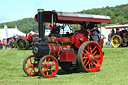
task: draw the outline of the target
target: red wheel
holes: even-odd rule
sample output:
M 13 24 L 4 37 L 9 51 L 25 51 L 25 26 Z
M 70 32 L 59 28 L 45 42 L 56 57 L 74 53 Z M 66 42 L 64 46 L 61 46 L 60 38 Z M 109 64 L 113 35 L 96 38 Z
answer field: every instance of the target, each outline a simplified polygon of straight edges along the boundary
M 33 55 L 29 55 L 31 56 L 26 57 L 23 63 L 23 69 L 25 73 L 29 76 L 35 76 L 39 74 L 38 63 L 38 61 L 35 61 L 35 56 Z
M 97 70 L 101 67 L 102 63 L 103 57 L 102 51 L 100 47 L 97 43 L 89 41 L 84 43 L 80 46 L 78 53 L 78 61 L 79 65 L 84 71 L 88 72 L 92 72 L 99 71 Z
M 58 71 L 58 67 L 59 67 L 57 59 L 53 56 L 49 55 L 45 55 L 47 56 L 42 57 L 39 63 L 39 70 L 41 74 L 45 77 L 49 77 L 48 78 L 55 76 L 55 75 Z

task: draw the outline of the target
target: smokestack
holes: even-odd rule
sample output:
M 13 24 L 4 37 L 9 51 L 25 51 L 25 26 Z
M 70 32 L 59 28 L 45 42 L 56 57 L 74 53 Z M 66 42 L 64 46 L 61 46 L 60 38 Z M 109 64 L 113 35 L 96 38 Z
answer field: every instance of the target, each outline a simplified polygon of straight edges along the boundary
M 44 20 L 44 16 L 43 15 L 44 9 L 38 9 L 38 22 L 39 34 L 39 39 L 40 37 L 39 42 L 42 43 L 43 43 L 45 35 Z

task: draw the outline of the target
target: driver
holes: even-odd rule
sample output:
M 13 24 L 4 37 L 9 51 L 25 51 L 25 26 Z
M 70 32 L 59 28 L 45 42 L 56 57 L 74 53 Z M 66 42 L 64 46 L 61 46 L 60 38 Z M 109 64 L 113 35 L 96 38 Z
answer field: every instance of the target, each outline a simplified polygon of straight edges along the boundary
M 96 23 L 89 23 L 87 27 L 90 39 L 91 40 L 96 41 L 94 42 L 98 43 L 98 34 L 100 33 L 98 29 L 98 26 L 94 24 Z
M 51 28 L 51 34 L 50 32 L 49 36 L 60 36 L 60 30 L 61 26 L 56 26 Z

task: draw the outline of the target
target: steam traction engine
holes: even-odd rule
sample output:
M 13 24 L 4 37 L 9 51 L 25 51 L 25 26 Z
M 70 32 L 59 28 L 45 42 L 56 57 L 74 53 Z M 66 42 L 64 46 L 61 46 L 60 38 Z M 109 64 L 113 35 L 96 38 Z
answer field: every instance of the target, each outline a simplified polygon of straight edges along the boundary
M 124 47 L 128 46 L 128 31 L 125 29 L 128 28 L 128 24 L 124 24 L 126 25 L 122 25 L 110 26 L 106 26 L 106 29 L 112 29 L 111 32 L 111 43 L 114 48 L 120 47 L 118 46 Z M 115 29 L 115 30 L 114 31 L 114 29 Z
M 32 47 L 34 42 L 37 41 L 39 34 L 35 34 L 27 33 L 25 37 L 22 37 L 17 40 L 17 45 L 18 49 L 25 50 L 31 47 Z
M 35 17 L 35 21 L 37 21 L 39 26 L 39 42 L 35 42 L 34 46 L 33 47 L 33 55 L 26 57 L 23 63 L 23 69 L 25 73 L 29 76 L 34 76 L 39 74 L 40 73 L 45 77 L 53 77 L 58 71 L 59 65 L 64 71 L 69 72 L 76 71 L 81 68 L 83 71 L 88 72 L 93 72 L 98 71 L 98 70 L 101 66 L 103 58 L 103 54 L 101 48 L 99 44 L 101 44 L 102 44 L 99 39 L 99 43 L 98 45 L 97 43 L 92 41 L 88 41 L 88 37 L 86 29 L 84 30 L 80 30 L 73 33 L 61 34 L 59 32 L 58 28 L 55 23 L 75 24 L 79 24 L 81 22 L 92 22 L 97 24 L 103 22 L 110 22 L 110 18 L 107 16 L 96 16 L 95 14 L 95 17 L 91 15 L 82 14 L 70 13 L 63 12 L 47 11 L 43 11 L 43 9 L 39 9 L 38 12 L 38 13 Z M 44 34 L 44 22 L 51 22 L 52 31 L 51 32 L 49 36 L 48 41 L 45 37 Z

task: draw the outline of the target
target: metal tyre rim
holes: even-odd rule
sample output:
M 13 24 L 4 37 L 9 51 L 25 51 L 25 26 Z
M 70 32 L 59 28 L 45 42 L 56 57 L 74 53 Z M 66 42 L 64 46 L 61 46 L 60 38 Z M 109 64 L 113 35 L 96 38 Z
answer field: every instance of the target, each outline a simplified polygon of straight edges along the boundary
M 53 77 L 57 74 L 59 66 L 58 63 L 57 59 L 53 56 L 49 55 L 45 55 L 47 56 L 43 56 L 41 59 L 39 63 L 39 70 L 42 76 L 47 77 L 48 78 Z
M 111 42 L 112 46 L 116 48 L 120 46 L 121 45 L 121 41 L 122 41 L 120 36 L 118 35 L 114 35 L 113 37 L 112 35 Z
M 38 63 L 38 61 L 35 61 L 35 56 L 33 55 L 29 55 L 31 56 L 26 57 L 23 63 L 23 69 L 25 73 L 29 76 L 35 76 L 39 74 Z
M 98 71 L 102 64 L 103 56 L 102 51 L 100 47 L 97 43 L 93 42 L 88 42 L 90 41 L 83 43 L 79 49 L 78 54 L 78 60 L 79 66 L 84 70 L 82 71 L 89 72 L 94 72 Z
M 24 40 L 20 39 L 19 39 L 17 43 L 19 49 L 24 50 L 26 49 L 26 42 Z

